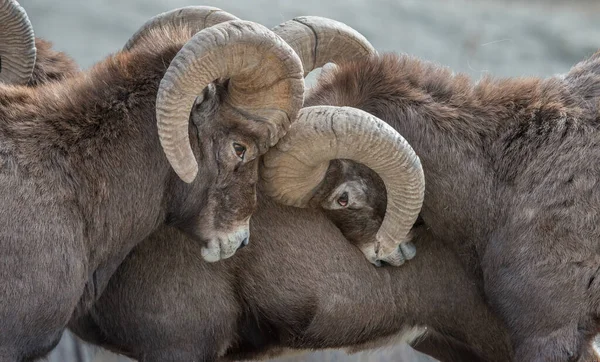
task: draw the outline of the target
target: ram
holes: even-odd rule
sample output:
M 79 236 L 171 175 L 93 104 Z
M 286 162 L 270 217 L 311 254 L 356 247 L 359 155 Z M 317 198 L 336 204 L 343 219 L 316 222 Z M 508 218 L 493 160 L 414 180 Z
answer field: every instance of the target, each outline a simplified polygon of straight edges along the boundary
M 45 355 L 58 341 L 69 320 L 85 313 L 104 288 L 104 283 L 134 245 L 165 224 L 179 228 L 202 246 L 202 257 L 210 262 L 229 257 L 249 239 L 248 221 L 255 207 L 258 157 L 286 133 L 303 101 L 304 88 L 302 63 L 296 54 L 278 35 L 258 24 L 238 20 L 217 24 L 197 33 L 192 25 L 185 25 L 185 10 L 177 22 L 165 23 L 147 32 L 141 43 L 104 59 L 89 70 L 34 86 L 31 75 L 35 66 L 35 39 L 25 12 L 14 0 L 1 0 L 0 5 L 2 81 L 13 84 L 0 85 L 0 185 L 4 207 L 0 215 L 0 320 L 0 361 L 24 361 Z

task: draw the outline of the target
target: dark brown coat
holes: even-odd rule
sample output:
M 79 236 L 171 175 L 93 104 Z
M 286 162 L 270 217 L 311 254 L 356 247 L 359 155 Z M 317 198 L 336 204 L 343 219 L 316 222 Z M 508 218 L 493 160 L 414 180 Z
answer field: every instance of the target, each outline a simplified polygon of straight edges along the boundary
M 511 352 L 507 334 L 485 303 L 474 279 L 463 267 L 457 255 L 438 241 L 422 226 L 415 228 L 415 240 L 420 246 L 420 257 L 400 268 L 374 268 L 318 210 L 290 208 L 279 205 L 259 193 L 259 208 L 251 220 L 252 246 L 237 253 L 236 257 L 217 264 L 200 262 L 199 247 L 175 229 L 165 228 L 134 249 L 115 273 L 104 293 L 86 318 L 70 325 L 73 331 L 85 340 L 144 361 L 200 361 L 229 360 L 277 356 L 291 349 L 347 348 L 359 350 L 404 340 L 410 342 L 425 333 L 427 341 L 442 341 L 447 347 L 429 353 L 451 355 L 457 349 L 478 361 L 507 361 Z M 327 213 L 347 236 L 359 239 L 378 231 L 385 209 L 385 198 L 367 196 L 368 203 L 352 204 L 357 207 Z M 312 201 L 317 204 L 329 197 L 332 189 L 344 182 L 371 178 L 378 185 L 370 190 L 379 191 L 384 185 L 364 168 L 344 170 L 333 166 L 328 175 L 327 186 Z
M 427 242 L 418 238 L 415 243 L 419 249 L 416 259 L 393 271 L 364 269 L 359 261 L 349 258 L 357 250 L 339 251 L 340 259 L 323 260 L 318 248 L 333 248 L 334 235 L 322 234 L 328 228 L 323 221 L 310 220 L 310 212 L 290 209 L 284 213 L 279 206 L 269 205 L 262 223 L 257 215 L 253 228 L 265 231 L 262 237 L 272 243 L 277 239 L 287 240 L 292 246 L 278 259 L 265 252 L 256 254 L 259 263 L 240 263 L 235 271 L 248 277 L 251 269 L 248 265 L 263 267 L 256 270 L 256 277 L 246 279 L 249 284 L 247 295 L 260 295 L 260 288 L 268 290 L 253 308 L 243 310 L 269 336 L 262 339 L 255 328 L 245 336 L 257 347 L 275 339 L 277 343 L 297 347 L 337 347 L 378 337 L 378 331 L 390 326 L 383 319 L 374 322 L 391 303 L 369 304 L 376 297 L 361 296 L 365 290 L 390 301 L 385 286 L 367 276 L 371 273 L 394 273 L 394 278 L 380 280 L 398 281 L 410 276 L 410 286 L 399 288 L 393 311 L 419 318 L 434 306 L 456 306 L 454 298 L 468 298 L 468 292 L 457 290 L 455 285 L 469 286 L 482 294 L 505 323 L 515 346 L 515 361 L 589 361 L 590 338 L 598 331 L 598 271 L 600 268 L 597 175 L 600 174 L 598 96 L 600 87 L 600 53 L 576 66 L 565 77 L 505 79 L 485 78 L 475 84 L 464 75 L 454 75 L 447 69 L 406 56 L 387 55 L 343 65 L 320 80 L 307 105 L 327 104 L 357 107 L 374 114 L 396 128 L 410 143 L 420 157 L 426 176 L 426 197 L 421 217 L 430 238 L 436 240 L 433 250 L 448 258 L 439 264 L 452 265 L 452 255 L 458 257 L 454 271 L 464 267 L 470 282 L 452 284 L 452 290 L 443 292 L 450 282 L 439 284 L 445 277 L 457 277 L 448 270 L 440 274 L 427 260 Z M 164 304 L 163 311 L 177 304 L 179 312 L 188 317 L 203 309 L 205 294 L 195 298 L 198 304 L 180 296 L 195 288 L 188 269 L 181 269 L 179 282 L 152 275 L 155 279 L 145 286 L 132 283 L 155 270 L 140 265 L 166 251 L 145 249 L 136 263 L 125 264 L 113 291 L 105 296 L 105 312 L 96 318 L 127 318 L 123 311 L 141 313 Z M 445 335 L 463 336 L 461 333 L 476 333 L 476 338 L 485 336 L 463 327 L 457 320 L 461 314 L 455 309 L 447 326 L 441 315 L 422 323 L 436 323 Z M 306 336 L 318 310 L 325 319 L 337 316 L 346 323 L 367 319 L 359 330 L 329 321 L 312 330 L 314 340 Z M 175 342 L 184 341 L 200 320 L 191 321 L 171 340 L 180 352 L 194 355 L 205 351 L 205 342 L 199 343 L 196 353 Z M 141 348 L 144 344 L 128 337 L 125 327 L 122 335 L 108 334 L 123 342 L 122 347 Z M 373 307 L 373 313 L 344 313 L 346 306 L 361 302 L 360 308 Z M 161 297 L 145 303 L 139 298 L 144 288 Z M 429 300 L 427 303 L 419 298 L 443 296 L 446 304 Z M 486 318 L 458 319 L 464 323 L 478 323 Z M 507 360 L 487 350 L 491 360 Z M 411 300 L 411 291 L 428 290 Z M 157 239 L 169 240 L 177 237 L 168 233 Z M 138 331 L 138 336 L 149 337 L 154 332 Z M 180 285 L 167 295 L 167 285 Z M 231 278 L 230 272 L 211 274 Z M 166 330 L 159 322 L 154 331 Z M 300 247 L 301 240 L 309 240 L 306 247 Z M 230 300 L 237 301 L 238 293 L 231 294 Z M 240 312 L 231 307 L 232 318 Z M 503 332 L 496 330 L 494 342 Z M 212 346 L 217 339 L 206 339 Z M 328 289 L 318 289 L 322 282 Z

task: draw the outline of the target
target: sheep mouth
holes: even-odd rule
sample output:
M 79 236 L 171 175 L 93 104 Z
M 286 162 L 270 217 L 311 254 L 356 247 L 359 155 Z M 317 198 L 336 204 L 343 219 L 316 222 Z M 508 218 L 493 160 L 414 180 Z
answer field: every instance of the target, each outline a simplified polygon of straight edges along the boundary
M 416 254 L 416 248 L 412 242 L 401 242 L 395 252 L 389 255 L 382 259 L 376 259 L 373 263 L 376 267 L 397 266 L 403 265 L 405 262 L 414 258 Z
M 201 251 L 202 258 L 207 262 L 216 262 L 227 259 L 233 256 L 239 249 L 243 248 L 249 244 L 249 239 L 250 233 L 248 227 L 243 227 L 226 234 L 224 233 L 207 240 Z

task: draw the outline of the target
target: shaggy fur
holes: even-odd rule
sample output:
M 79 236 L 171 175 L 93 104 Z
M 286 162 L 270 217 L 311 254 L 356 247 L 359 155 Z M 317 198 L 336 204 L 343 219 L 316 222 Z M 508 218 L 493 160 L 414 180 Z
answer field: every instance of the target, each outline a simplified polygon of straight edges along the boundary
M 27 85 L 31 87 L 39 86 L 49 82 L 60 81 L 73 75 L 77 74 L 80 70 L 74 60 L 63 52 L 59 52 L 52 49 L 52 43 L 37 37 L 35 40 L 35 44 L 37 51 L 36 63 L 35 64 L 32 76 Z
M 211 304 L 189 287 L 202 274 L 232 278 L 230 270 L 220 273 L 182 268 L 180 273 L 172 272 L 178 263 L 168 265 L 167 269 L 182 279 L 166 281 L 152 266 L 155 258 L 168 252 L 163 246 L 144 247 L 145 252 L 131 254 L 135 262 L 125 263 L 93 317 L 107 336 L 118 336 L 108 341 L 150 361 L 161 352 L 149 352 L 159 339 L 152 333 L 174 333 L 173 345 L 162 344 L 163 350 L 190 356 L 213 356 L 227 347 L 212 349 L 215 340 L 230 341 L 234 352 L 276 344 L 294 348 L 337 347 L 359 343 L 398 331 L 405 320 L 424 325 L 460 341 L 468 353 L 483 353 L 487 360 L 506 361 L 510 355 L 506 348 L 487 349 L 465 337 L 484 338 L 487 344 L 502 341 L 503 329 L 496 330 L 490 338 L 476 326 L 491 316 L 460 316 L 468 300 L 479 300 L 478 290 L 505 324 L 515 349 L 515 361 L 590 361 L 589 343 L 598 330 L 599 285 L 596 276 L 600 269 L 598 208 L 600 196 L 597 185 L 600 171 L 598 100 L 600 85 L 600 54 L 596 54 L 562 77 L 503 79 L 485 78 L 476 83 L 447 69 L 406 56 L 386 55 L 347 64 L 325 74 L 305 103 L 358 107 L 381 118 L 403 134 L 421 158 L 428 187 L 421 215 L 428 237 L 416 235 L 417 258 L 399 269 L 369 269 L 351 256 L 357 249 L 338 250 L 326 222 L 312 218 L 310 211 L 289 209 L 267 203 L 253 227 L 261 239 L 279 246 L 270 253 L 286 250 L 280 243 L 292 244 L 279 258 L 268 252 L 253 254 L 252 260 L 232 268 L 246 277 L 246 284 L 211 288 L 233 294 L 223 300 L 248 302 L 247 294 L 256 296 L 256 305 L 230 309 L 231 318 L 237 317 L 237 327 L 219 327 L 228 320 L 220 318 L 216 325 L 201 311 Z M 129 327 L 126 312 L 140 317 L 161 304 L 164 310 L 178 306 L 181 315 L 205 318 L 178 323 L 176 330 L 166 328 L 173 319 L 147 321 L 156 327 L 119 335 L 109 323 Z M 225 328 L 238 331 L 192 342 L 185 338 L 199 325 L 218 330 Z M 174 233 L 166 232 L 155 243 L 178 238 Z M 333 260 L 326 259 L 320 248 L 339 256 Z M 429 253 L 440 253 L 437 265 L 428 258 Z M 466 271 L 467 279 L 447 281 Z M 152 281 L 145 285 L 135 284 L 143 277 Z M 429 348 L 442 344 L 433 337 Z M 185 292 L 196 295 L 195 299 L 181 297 Z M 471 295 L 457 288 L 474 288 Z M 396 282 L 408 286 L 393 289 Z M 185 287 L 166 289 L 169 285 L 180 285 Z M 399 319 L 395 328 L 385 329 Z M 322 318 L 327 321 L 312 328 Z M 361 235 L 348 236 L 359 241 Z
M 360 165 L 354 165 L 350 162 L 342 162 L 334 161 L 327 176 L 311 204 L 315 207 L 321 207 L 327 210 L 326 214 L 342 231 L 347 239 L 356 244 L 368 239 L 368 235 L 374 235 L 378 229 L 386 210 L 384 186 L 380 178 L 367 168 Z M 490 347 L 472 347 L 465 344 L 471 337 L 457 339 L 451 335 L 453 328 L 439 328 L 439 332 L 428 326 L 425 335 L 415 340 L 415 348 L 442 361 L 479 361 L 508 360 L 509 349 L 504 346 L 495 349 Z M 213 318 L 221 319 L 223 315 L 229 315 L 225 311 L 232 311 L 228 308 L 243 310 L 247 308 L 258 310 L 262 309 L 260 300 L 251 302 L 246 306 L 225 296 L 229 287 L 233 290 L 236 278 L 244 279 L 244 273 L 221 277 L 224 269 L 226 274 L 236 274 L 229 267 L 205 265 L 200 268 L 203 272 L 195 277 L 200 284 L 205 283 L 210 287 L 212 282 L 218 291 L 214 299 L 206 297 L 205 293 L 201 295 L 205 302 L 223 306 L 221 310 L 213 311 L 214 317 L 205 315 L 206 311 L 201 309 L 193 312 L 198 314 L 199 318 L 203 319 L 202 323 L 194 327 L 203 329 L 197 332 L 195 344 L 200 340 L 207 338 L 214 340 L 220 335 L 231 338 L 237 333 L 228 336 L 227 331 L 219 330 L 215 336 L 206 323 Z M 73 61 L 64 54 L 55 52 L 48 46 L 44 46 L 47 42 L 38 39 L 38 60 L 34 71 L 32 85 L 40 85 L 50 80 L 60 80 L 73 75 L 79 71 Z M 289 354 L 292 346 L 280 343 L 270 335 L 262 333 L 254 336 L 249 341 L 247 337 L 239 337 L 237 344 L 245 347 L 235 347 L 237 355 L 254 356 L 277 356 L 284 353 Z M 498 330 L 497 321 L 490 317 L 489 313 L 483 313 L 487 318 L 479 319 L 480 325 L 470 328 L 474 331 L 484 330 L 491 325 L 491 330 L 485 334 L 490 341 L 495 338 L 499 341 L 506 340 L 506 335 L 494 331 Z M 79 332 L 90 340 L 99 343 L 99 336 L 93 334 L 97 327 L 89 315 L 73 323 L 77 328 Z M 135 251 L 120 270 L 116 279 L 125 278 L 125 283 L 133 282 L 127 270 L 135 263 L 129 259 L 139 260 L 138 256 L 154 243 L 159 243 L 160 238 L 156 241 L 150 241 L 144 247 L 140 247 L 141 252 Z M 165 279 L 166 285 L 157 290 L 151 286 L 147 290 L 145 285 L 141 286 L 142 296 L 150 302 L 154 301 L 154 305 L 161 305 L 152 299 L 164 293 L 170 294 L 169 289 L 173 286 Z M 353 346 L 352 350 L 358 350 L 375 347 L 382 344 L 397 342 L 399 338 L 393 337 L 366 344 L 362 346 Z M 342 192 L 349 192 L 348 208 L 338 208 L 334 210 L 331 206 Z M 278 310 L 311 308 L 314 303 L 307 307 L 302 306 L 304 298 L 297 301 L 297 305 L 288 304 L 288 300 L 295 300 L 288 298 L 282 302 Z M 156 336 L 168 349 L 173 337 L 168 336 L 173 332 L 168 325 L 166 330 Z M 215 353 L 216 349 L 224 350 L 229 347 L 228 342 L 215 341 L 217 348 L 213 351 L 208 349 L 204 351 L 206 359 Z M 277 322 L 279 334 L 288 335 L 293 324 Z M 119 345 L 126 349 L 126 343 L 132 343 L 137 342 L 129 329 L 127 335 Z M 455 318 L 462 319 L 470 318 L 469 310 L 464 309 L 454 312 Z M 127 309 L 127 302 L 122 313 L 117 309 L 118 315 L 138 318 L 138 312 L 132 314 Z M 314 343 L 307 343 L 309 348 L 328 348 L 328 344 Z M 329 297 L 317 295 L 312 298 L 307 298 L 313 290 L 302 290 L 307 300 Z M 461 288 L 465 288 L 467 296 L 472 294 L 471 286 L 453 286 L 459 293 Z M 99 304 L 101 311 L 104 302 L 110 299 L 112 289 L 110 286 L 107 295 Z M 476 306 L 475 309 L 482 309 L 480 298 L 476 297 L 471 303 Z M 177 236 L 173 239 L 184 242 L 185 238 L 175 230 L 169 230 Z M 265 319 L 259 324 L 267 324 L 270 317 L 269 310 L 262 314 Z M 180 255 L 186 255 L 190 240 L 186 240 Z M 195 295 L 196 291 L 191 290 L 178 297 L 185 298 Z M 424 263 L 442 260 L 438 257 L 425 257 Z M 189 303 L 185 303 L 184 310 L 176 309 L 183 314 L 189 314 Z M 265 341 L 259 345 L 253 344 L 252 340 L 257 337 Z M 168 260 L 156 260 L 162 265 L 172 263 Z M 415 309 L 415 315 L 421 306 L 410 306 L 406 309 Z M 170 360 L 177 360 L 177 353 L 169 355 Z M 144 294 L 151 290 L 157 293 L 150 297 Z M 140 346 L 144 349 L 149 343 L 145 339 Z M 397 332 L 402 339 L 404 325 Z M 114 341 L 120 341 L 120 335 L 108 339 Z M 164 244 L 166 248 L 173 249 L 176 245 Z M 101 317 L 92 310 L 90 315 L 94 315 L 102 321 Z M 326 290 L 328 285 L 323 285 L 316 290 Z M 258 328 L 251 324 L 247 324 L 250 330 Z M 358 187 L 358 189 L 345 187 L 350 184 Z M 287 247 L 291 248 L 295 244 L 287 242 Z M 191 255 L 198 252 L 197 248 L 193 248 Z M 361 309 L 356 307 L 356 313 L 362 313 Z M 193 260 L 193 256 L 186 256 L 187 260 Z M 424 236 L 423 240 L 429 240 L 430 236 Z M 194 265 L 190 270 L 195 270 L 199 267 Z M 486 345 L 486 341 L 474 344 Z M 120 317 L 115 319 L 115 323 L 119 323 Z M 426 320 L 420 320 L 419 323 L 426 323 Z M 162 272 L 162 267 L 155 269 Z M 263 317 L 255 316 L 260 321 Z M 157 352 L 149 352 L 149 356 Z M 117 333 L 123 333 L 120 328 Z M 153 351 L 153 346 L 147 351 Z M 158 323 L 157 328 L 163 327 Z M 128 322 L 129 317 L 123 319 Z M 306 256 L 311 259 L 311 254 Z M 170 338 L 163 339 L 166 335 Z M 141 322 L 146 321 L 142 317 Z M 420 233 L 425 232 L 420 229 Z M 439 278 L 449 278 L 444 276 Z M 293 278 L 288 276 L 284 278 Z
M 55 53 L 42 41 L 38 41 L 38 62 L 30 85 L 36 87 L 0 86 L 0 190 L 4 208 L 0 215 L 0 329 L 0 362 L 28 361 L 44 355 L 55 346 L 69 320 L 83 315 L 102 292 L 110 276 L 133 246 L 165 223 L 175 226 L 197 241 L 205 241 L 236 230 L 248 220 L 256 205 L 257 156 L 268 132 L 259 122 L 249 121 L 223 102 L 227 96 L 226 83 L 204 90 L 204 102 L 191 109 L 190 136 L 201 170 L 193 184 L 182 183 L 170 167 L 158 141 L 155 114 L 155 102 L 158 85 L 172 58 L 192 34 L 187 28 L 156 31 L 152 40 L 130 52 L 113 54 L 86 72 L 76 72 L 74 64 L 60 53 Z M 244 162 L 236 157 L 232 147 L 233 141 L 247 146 Z
M 414 327 L 441 336 L 451 350 L 452 344 L 463 346 L 476 361 L 508 361 L 511 353 L 508 337 L 498 320 L 490 311 L 476 287 L 475 280 L 466 272 L 456 254 L 437 240 L 423 227 L 416 227 L 414 240 L 420 247 L 420 257 L 400 268 L 374 268 L 357 248 L 353 247 L 334 225 L 318 210 L 287 207 L 277 204 L 259 192 L 259 206 L 251 221 L 253 245 L 237 253 L 236 257 L 217 264 L 204 263 L 200 259 L 200 248 L 175 229 L 165 228 L 154 234 L 131 252 L 112 278 L 104 293 L 86 318 L 70 325 L 71 329 L 83 339 L 145 362 L 164 361 L 225 361 L 274 357 L 294 349 L 349 348 L 356 351 L 407 338 L 405 333 Z M 338 225 L 345 234 L 363 238 L 378 230 L 383 214 L 375 211 L 385 207 L 385 198 L 371 198 L 377 205 L 339 210 L 336 214 L 337 220 L 344 218 L 347 222 Z M 360 178 L 366 173 L 348 174 L 338 167 L 331 167 L 328 178 L 331 186 Z M 312 202 L 319 204 L 330 194 L 325 191 Z
M 600 52 L 577 65 L 565 77 L 500 79 L 485 78 L 474 84 L 465 75 L 454 75 L 447 69 L 406 56 L 387 55 L 345 65 L 324 75 L 306 105 L 322 104 L 357 107 L 369 112 L 389 123 L 405 137 L 421 158 L 427 183 L 422 218 L 433 235 L 461 256 L 472 273 L 481 276 L 478 280 L 489 302 L 507 325 L 515 348 L 515 361 L 576 361 L 589 345 L 591 338 L 598 332 L 599 286 L 597 276 L 600 269 L 600 188 L 600 140 L 598 106 L 600 91 Z

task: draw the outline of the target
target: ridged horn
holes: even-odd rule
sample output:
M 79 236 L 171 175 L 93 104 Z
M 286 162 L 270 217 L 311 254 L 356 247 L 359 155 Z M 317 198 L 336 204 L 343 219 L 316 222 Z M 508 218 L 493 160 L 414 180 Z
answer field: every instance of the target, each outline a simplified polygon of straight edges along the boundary
M 376 51 L 367 39 L 355 30 L 343 23 L 327 18 L 315 16 L 301 16 L 285 22 L 272 29 L 296 51 L 302 61 L 304 68 L 305 76 L 315 69 L 321 67 L 330 62 L 337 63 L 346 60 L 351 60 L 360 57 L 364 57 L 376 54 Z
M 298 56 L 286 42 L 270 30 L 259 24 L 247 21 L 235 20 L 214 25 L 196 33 L 182 48 L 174 58 L 160 83 L 157 98 L 156 110 L 159 138 L 168 160 L 175 171 L 183 181 L 190 183 L 194 180 L 199 168 L 190 145 L 188 126 L 190 110 L 196 98 L 204 88 L 214 81 L 220 79 L 229 79 L 228 92 L 226 102 L 234 108 L 248 115 L 254 120 L 263 122 L 268 131 L 268 138 L 260 142 L 271 148 L 288 130 L 303 102 L 304 84 L 302 64 Z
M 187 6 L 162 13 L 155 16 L 150 19 L 129 39 L 124 47 L 124 50 L 130 50 L 135 46 L 154 29 L 165 26 L 174 25 L 189 26 L 194 33 L 220 23 L 232 20 L 240 20 L 237 17 L 216 7 L 206 6 Z
M 300 111 L 297 120 L 278 144 L 267 152 L 263 158 L 263 168 L 261 174 L 267 193 L 277 201 L 290 206 L 306 207 L 326 174 L 330 161 L 334 159 L 349 159 L 363 164 L 377 172 L 385 184 L 387 192 L 387 207 L 385 217 L 376 236 L 379 245 L 377 255 L 381 260 L 396 251 L 400 243 L 407 240 L 407 236 L 417 218 L 423 203 L 425 182 L 420 160 L 406 140 L 389 125 L 367 112 L 351 107 L 316 106 L 304 108 Z
M 36 56 L 35 38 L 33 28 L 25 11 L 16 0 L 0 0 L 0 83 L 15 84 L 26 84 L 30 79 L 35 66 Z

